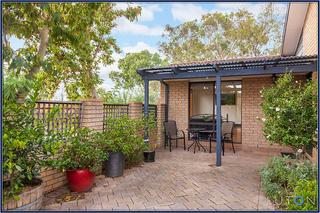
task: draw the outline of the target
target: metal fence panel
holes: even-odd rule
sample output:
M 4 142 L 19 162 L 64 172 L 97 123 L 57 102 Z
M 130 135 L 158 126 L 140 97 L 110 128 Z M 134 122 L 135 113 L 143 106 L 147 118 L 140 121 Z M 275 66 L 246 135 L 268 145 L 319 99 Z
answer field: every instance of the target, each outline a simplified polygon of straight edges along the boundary
M 104 104 L 103 111 L 103 131 L 105 131 L 106 127 L 106 122 L 108 118 L 119 118 L 124 115 L 128 115 L 129 113 L 129 105 L 127 104 Z
M 34 113 L 34 118 L 41 120 L 46 123 L 46 130 L 56 132 L 63 132 L 68 131 L 74 128 L 79 128 L 82 120 L 82 102 L 71 102 L 49 101 L 37 101 L 36 106 Z

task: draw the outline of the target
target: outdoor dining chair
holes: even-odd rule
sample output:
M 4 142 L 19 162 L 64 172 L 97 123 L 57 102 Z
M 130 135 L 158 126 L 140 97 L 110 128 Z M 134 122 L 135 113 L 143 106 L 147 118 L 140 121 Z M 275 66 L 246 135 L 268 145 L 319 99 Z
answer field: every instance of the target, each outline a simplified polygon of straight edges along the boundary
M 233 139 L 233 131 L 234 125 L 235 123 L 231 121 L 223 121 L 222 124 L 222 131 L 221 138 L 223 155 L 224 155 L 224 151 L 225 143 L 231 143 L 232 145 L 233 151 L 235 154 L 235 151 Z M 211 145 L 211 141 L 216 141 L 216 137 L 215 132 L 209 136 L 209 141 Z
M 169 120 L 164 122 L 165 133 L 168 139 L 170 152 L 171 152 L 171 141 L 174 140 L 176 141 L 176 148 L 178 145 L 178 141 L 179 139 L 183 139 L 184 145 L 184 150 L 186 150 L 185 135 L 184 131 L 182 130 L 178 130 L 177 128 L 176 121 L 173 120 Z M 166 148 L 166 143 L 165 146 Z

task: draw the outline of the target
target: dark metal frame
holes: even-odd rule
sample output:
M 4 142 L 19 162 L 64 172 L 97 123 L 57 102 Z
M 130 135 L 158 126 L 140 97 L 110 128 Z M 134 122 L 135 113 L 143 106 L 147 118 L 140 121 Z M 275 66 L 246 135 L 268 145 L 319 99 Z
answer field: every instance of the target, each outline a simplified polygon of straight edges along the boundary
M 109 116 L 113 118 L 118 118 L 123 115 L 128 115 L 129 113 L 129 105 L 127 104 L 103 104 L 103 131 L 105 131 L 107 129 L 106 122 Z
M 216 165 L 221 167 L 221 77 L 233 77 L 254 76 L 273 75 L 282 74 L 286 72 L 299 73 L 307 73 L 317 71 L 317 55 L 313 55 L 311 56 L 297 56 L 283 57 L 279 56 L 271 57 L 261 57 L 246 59 L 226 60 L 188 64 L 175 65 L 163 67 L 147 68 L 139 69 L 136 71 L 140 74 L 144 81 L 145 96 L 144 101 L 145 115 L 148 116 L 149 92 L 149 81 L 154 80 L 164 81 L 170 79 L 181 79 L 200 78 L 215 77 L 216 85 L 216 96 L 217 112 L 216 139 L 217 143 L 216 148 Z
M 82 112 L 83 108 L 81 102 L 73 101 L 64 101 L 66 102 L 58 101 L 37 101 L 36 104 L 35 109 L 33 113 L 33 117 L 38 120 L 40 120 L 44 123 L 46 123 L 46 131 L 63 132 L 71 129 L 80 127 L 82 120 Z M 58 110 L 52 117 L 48 115 L 57 109 Z

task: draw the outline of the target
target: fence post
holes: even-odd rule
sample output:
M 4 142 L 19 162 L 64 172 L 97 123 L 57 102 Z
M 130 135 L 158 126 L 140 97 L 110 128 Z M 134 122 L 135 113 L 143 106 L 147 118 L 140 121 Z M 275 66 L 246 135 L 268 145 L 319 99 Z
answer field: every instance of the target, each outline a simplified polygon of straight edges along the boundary
M 82 104 L 82 118 L 81 127 L 85 127 L 89 128 L 93 130 L 99 131 L 103 131 L 103 101 L 98 99 L 84 99 L 86 100 L 81 100 Z
M 129 111 L 128 116 L 131 120 L 132 119 L 142 118 L 142 110 L 143 104 L 140 102 L 131 102 L 133 103 L 129 103 Z
M 165 120 L 165 115 L 166 105 L 164 104 L 158 104 L 157 107 L 157 144 L 161 146 L 162 145 L 164 145 L 165 141 L 165 139 L 163 123 Z

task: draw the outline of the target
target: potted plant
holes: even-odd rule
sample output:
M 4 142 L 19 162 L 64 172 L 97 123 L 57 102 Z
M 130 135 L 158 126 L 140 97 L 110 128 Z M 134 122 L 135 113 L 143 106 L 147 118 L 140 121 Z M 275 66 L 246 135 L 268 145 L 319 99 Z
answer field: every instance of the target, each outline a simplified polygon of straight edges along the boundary
M 144 162 L 154 162 L 155 160 L 155 149 L 157 148 L 157 144 L 149 144 L 149 149 L 145 151 L 144 150 L 143 156 L 144 154 Z
M 65 139 L 66 141 L 62 149 L 61 155 L 52 161 L 52 166 L 66 172 L 67 179 L 69 186 L 70 190 L 76 192 L 85 192 L 91 189 L 93 185 L 94 181 L 95 175 L 101 168 L 103 161 L 107 159 L 108 155 L 101 148 L 97 140 L 97 133 L 87 128 L 79 128 L 68 134 Z
M 130 119 L 126 116 L 123 116 L 119 118 L 111 118 L 107 119 L 106 124 L 107 128 L 105 132 L 101 134 L 101 143 L 105 150 L 105 151 L 109 153 L 109 157 L 105 164 L 105 175 L 108 177 L 115 177 L 122 176 L 125 166 L 125 159 L 133 159 L 135 154 L 140 153 L 145 149 L 145 145 L 143 141 L 143 137 L 141 133 L 143 131 L 144 123 L 142 119 Z
M 148 131 L 147 131 L 149 136 L 147 137 L 149 138 L 144 140 L 146 145 L 147 145 L 148 149 L 143 152 L 144 160 L 144 162 L 154 162 L 155 160 L 155 151 L 158 145 L 157 142 L 156 125 L 156 123 L 153 115 L 151 115 L 147 118 L 144 118 L 144 123 Z
M 33 114 L 37 98 L 37 84 L 29 81 L 26 87 L 28 95 L 23 102 L 18 102 L 16 88 L 21 87 L 20 83 L 24 85 L 25 79 L 20 79 L 13 76 L 8 76 L 5 80 L 4 86 L 3 119 L 3 130 L 2 151 L 3 157 L 2 161 L 3 173 L 3 209 L 8 210 L 33 210 L 40 209 L 42 205 L 43 193 L 43 187 L 40 175 L 41 168 L 47 166 L 47 160 L 54 155 L 57 149 L 57 144 L 59 144 L 59 135 L 51 132 L 46 132 L 44 123 L 34 118 Z M 32 87 L 33 93 L 29 92 Z

